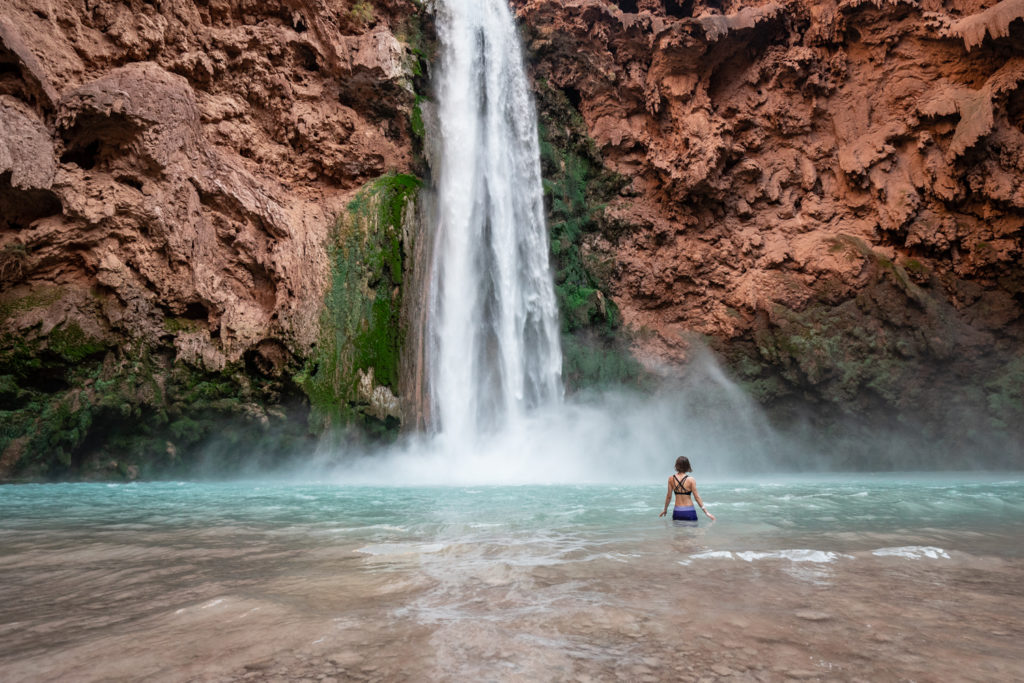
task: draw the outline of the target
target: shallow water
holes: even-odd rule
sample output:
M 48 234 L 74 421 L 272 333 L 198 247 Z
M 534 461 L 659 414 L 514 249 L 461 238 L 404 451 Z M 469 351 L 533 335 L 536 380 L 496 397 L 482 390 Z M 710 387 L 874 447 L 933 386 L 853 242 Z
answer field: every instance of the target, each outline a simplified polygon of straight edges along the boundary
M 332 484 L 190 483 L 24 485 L 0 487 L 0 680 L 208 680 L 334 678 L 341 680 L 734 680 L 841 679 L 990 680 L 1024 680 L 1024 549 L 1024 478 L 1017 475 L 898 476 L 888 475 L 739 482 L 701 478 L 701 491 L 719 521 L 688 526 L 658 518 L 665 490 L 658 486 L 356 487 Z

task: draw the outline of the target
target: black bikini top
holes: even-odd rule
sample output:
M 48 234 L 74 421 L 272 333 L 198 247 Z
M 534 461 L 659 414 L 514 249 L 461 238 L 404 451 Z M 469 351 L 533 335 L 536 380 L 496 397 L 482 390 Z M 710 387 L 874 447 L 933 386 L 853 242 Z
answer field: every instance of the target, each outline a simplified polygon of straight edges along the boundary
M 686 479 L 690 478 L 689 475 L 684 475 L 682 480 L 677 479 L 674 474 L 672 479 L 676 482 L 676 486 L 673 488 L 673 492 L 678 495 L 692 495 L 692 487 L 690 491 L 687 491 L 683 488 L 685 483 Z

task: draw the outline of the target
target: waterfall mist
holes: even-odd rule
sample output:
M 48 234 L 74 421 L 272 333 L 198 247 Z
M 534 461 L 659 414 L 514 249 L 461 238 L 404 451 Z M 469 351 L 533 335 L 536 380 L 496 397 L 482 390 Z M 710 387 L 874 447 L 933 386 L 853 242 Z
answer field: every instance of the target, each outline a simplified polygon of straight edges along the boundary
M 325 452 L 307 462 L 295 476 L 348 484 L 389 485 L 396 477 L 422 485 L 482 485 L 604 482 L 609 483 L 659 483 L 670 472 L 676 457 L 684 454 L 691 459 L 696 473 L 735 477 L 771 470 L 781 444 L 756 404 L 728 379 L 709 353 L 701 353 L 690 363 L 685 376 L 668 380 L 655 395 L 616 391 L 576 395 L 563 402 L 521 416 L 514 427 L 476 435 L 470 447 L 451 449 L 447 438 L 431 434 L 413 435 L 389 448 L 346 453 L 341 463 L 336 452 Z

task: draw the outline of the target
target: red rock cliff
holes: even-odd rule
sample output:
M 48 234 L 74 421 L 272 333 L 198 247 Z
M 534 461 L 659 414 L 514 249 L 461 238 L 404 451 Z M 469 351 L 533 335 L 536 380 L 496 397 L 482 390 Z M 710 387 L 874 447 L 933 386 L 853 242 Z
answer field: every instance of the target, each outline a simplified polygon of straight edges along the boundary
M 59 307 L 34 308 L 21 314 L 21 329 L 40 323 L 45 331 L 70 316 L 87 332 L 101 337 L 113 328 L 160 338 L 166 317 L 196 321 L 196 333 L 178 338 L 179 352 L 218 367 L 268 337 L 308 346 L 325 285 L 324 238 L 332 217 L 356 186 L 389 170 L 406 169 L 410 159 L 405 49 L 390 31 L 414 10 L 407 2 L 380 2 L 364 17 L 345 5 L 302 0 L 279 2 L 58 2 L 45 4 L 8 0 L 0 17 L 0 249 L 4 249 L 3 288 L 7 294 L 43 281 L 61 288 Z
M 329 269 L 326 245 L 333 220 L 360 185 L 385 173 L 407 171 L 412 159 L 413 60 L 408 42 L 416 6 L 404 0 L 329 3 L 318 0 L 222 1 L 5 0 L 0 7 L 0 329 L 0 410 L 7 411 L 0 435 L 0 477 L 28 450 L 56 453 L 67 465 L 89 446 L 84 436 L 97 421 L 138 420 L 141 424 L 172 423 L 186 407 L 198 379 L 181 378 L 172 397 L 172 370 L 190 366 L 207 376 L 244 364 L 253 380 L 289 381 L 290 363 L 308 354 L 317 341 Z M 242 369 L 235 385 L 203 389 L 223 406 L 245 394 L 249 403 L 231 409 L 266 423 L 269 416 Z M 103 363 L 89 378 L 76 373 L 75 364 Z M 36 437 L 44 423 L 53 427 L 49 443 Z M 117 398 L 98 389 L 117 380 Z M 178 433 L 196 431 L 184 423 Z
M 881 407 L 957 422 L 966 411 L 982 413 L 997 427 L 1020 417 L 1024 364 L 1024 274 L 1020 267 L 1024 234 L 1024 2 L 949 1 L 715 2 L 664 0 L 515 0 L 538 81 L 565 91 L 579 111 L 607 166 L 631 181 L 605 213 L 606 230 L 588 236 L 586 248 L 614 259 L 611 293 L 636 336 L 635 349 L 652 367 L 681 362 L 696 334 L 708 338 L 752 389 L 773 405 L 816 404 L 823 413 L 860 413 Z
M 1024 274 L 1020 270 L 1024 213 L 1024 1 L 733 2 L 660 0 L 514 0 L 537 83 L 577 109 L 605 167 L 623 176 L 622 188 L 583 238 L 583 263 L 600 264 L 600 281 L 621 312 L 638 357 L 663 373 L 684 363 L 695 338 L 707 340 L 765 405 L 796 412 L 810 405 L 821 419 L 878 414 L 918 417 L 952 431 L 1011 427 L 1024 419 Z M 178 452 L 177 434 L 194 432 L 194 410 L 226 410 L 262 425 L 279 414 L 264 401 L 286 397 L 292 364 L 315 348 L 331 268 L 327 245 L 331 222 L 361 184 L 413 165 L 411 19 L 422 10 L 413 1 L 257 1 L 6 0 L 0 10 L 0 374 L 0 476 L 25 464 L 32 451 L 52 453 L 67 467 L 108 447 L 92 438 L 128 418 L 141 430 L 164 423 L 168 459 Z M 586 305 L 605 312 L 603 293 L 590 289 Z M 226 386 L 209 374 L 241 367 Z M 178 374 L 185 365 L 207 375 Z

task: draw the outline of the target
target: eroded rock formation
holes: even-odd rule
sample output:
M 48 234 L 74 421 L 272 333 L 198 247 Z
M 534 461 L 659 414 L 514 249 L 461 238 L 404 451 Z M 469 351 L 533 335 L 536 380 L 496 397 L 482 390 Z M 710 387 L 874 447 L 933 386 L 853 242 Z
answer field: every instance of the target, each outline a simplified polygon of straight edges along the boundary
M 119 400 L 130 414 L 141 403 L 160 413 L 170 400 L 169 368 L 189 367 L 200 373 L 231 373 L 279 382 L 273 396 L 300 394 L 289 378 L 316 344 L 329 274 L 327 243 L 334 219 L 359 186 L 384 174 L 409 169 L 413 146 L 409 123 L 414 65 L 409 43 L 416 6 L 401 0 L 331 4 L 313 0 L 163 2 L 63 0 L 49 3 L 5 0 L 0 13 L 0 302 L 5 345 L 1 410 L 39 409 L 24 419 L 35 425 L 52 405 L 60 404 L 77 414 L 67 391 L 82 393 L 82 402 L 101 404 L 101 391 L 69 369 L 53 369 L 53 386 L 32 385 L 32 360 L 47 354 L 66 364 L 101 363 L 98 382 L 120 375 L 133 354 L 162 359 L 144 373 L 154 375 L 157 397 L 150 400 L 129 389 Z M 245 395 L 233 412 L 267 415 L 267 396 L 236 385 L 219 393 Z M 80 438 L 35 448 L 78 452 Z M 3 452 L 16 430 L 11 419 L 0 447 Z M 76 348 L 58 348 L 62 333 Z
M 683 360 L 694 337 L 700 334 L 728 358 L 735 372 L 773 406 L 813 403 L 818 416 L 874 411 L 927 416 L 929 424 L 1005 426 L 1021 419 L 1024 378 L 1024 274 L 1021 269 L 1024 222 L 1024 5 L 1015 1 L 678 2 L 674 0 L 516 0 L 538 82 L 564 91 L 578 109 L 607 166 L 631 181 L 604 213 L 603 228 L 586 236 L 584 249 L 615 263 L 608 284 L 628 326 L 637 332 L 635 349 L 651 366 L 670 367 Z
M 628 330 L 636 356 L 663 375 L 684 364 L 697 338 L 711 344 L 745 385 L 782 416 L 807 413 L 824 422 L 881 414 L 950 435 L 1018 428 L 1024 417 L 1024 232 L 1024 4 L 1019 0 L 874 0 L 747 2 L 696 0 L 512 0 L 522 25 L 542 111 L 556 260 L 571 382 L 635 376 L 635 363 L 616 354 L 616 334 Z M 383 424 L 399 416 L 397 310 L 405 236 L 400 213 L 419 182 L 411 175 L 424 123 L 418 103 L 430 94 L 419 68 L 430 55 L 419 29 L 430 8 L 409 0 L 280 1 L 5 0 L 0 12 L 0 467 L 0 477 L 93 468 L 132 476 L 153 457 L 173 462 L 215 432 L 274 440 L 281 425 L 305 424 L 312 400 L 330 413 L 340 381 Z M 389 274 L 368 272 L 347 255 L 366 251 Z

